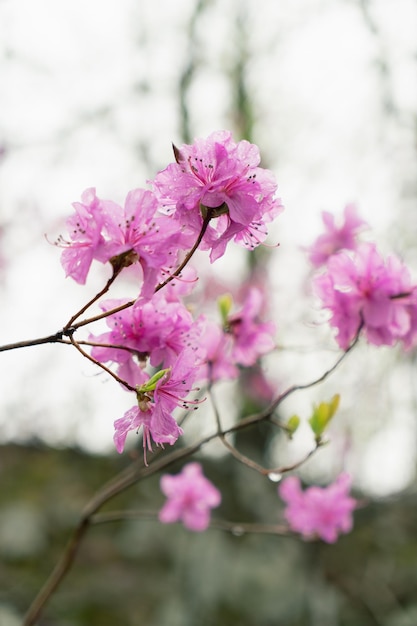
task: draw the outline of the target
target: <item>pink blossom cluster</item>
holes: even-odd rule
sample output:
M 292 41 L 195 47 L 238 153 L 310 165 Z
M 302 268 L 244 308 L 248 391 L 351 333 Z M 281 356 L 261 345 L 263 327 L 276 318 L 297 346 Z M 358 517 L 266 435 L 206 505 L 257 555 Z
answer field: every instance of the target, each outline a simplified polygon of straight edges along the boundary
M 190 530 L 200 532 L 206 530 L 210 522 L 210 515 L 211 509 L 217 507 L 221 502 L 221 495 L 217 488 L 203 475 L 201 465 L 195 461 L 186 465 L 178 475 L 163 475 L 160 482 L 161 489 L 167 499 L 159 514 L 159 520 L 163 523 L 173 523 L 181 520 L 185 527 Z
M 68 236 L 59 238 L 56 244 L 63 248 L 61 261 L 67 275 L 80 284 L 85 283 L 93 261 L 111 264 L 114 279 L 124 268 L 134 266 L 139 269 L 140 289 L 137 301 L 110 299 L 100 303 L 109 331 L 96 335 L 90 334 L 91 357 L 99 363 L 108 364 L 126 388 L 136 393 L 136 404 L 116 421 L 114 439 L 118 452 L 123 451 L 128 431 L 142 429 L 145 452 L 155 444 L 174 443 L 182 432 L 172 415 L 177 406 L 186 407 L 195 402 L 189 395 L 196 382 L 237 377 L 239 366 L 248 366 L 273 347 L 274 325 L 259 321 L 261 298 L 257 290 L 251 291 L 240 312 L 230 316 L 225 328 L 210 322 L 202 315 L 194 317 L 182 299 L 191 291 L 195 279 L 188 280 L 190 257 L 196 248 L 210 251 L 211 262 L 223 255 L 230 240 L 252 249 L 263 241 L 267 233 L 266 226 L 283 208 L 275 195 L 277 186 L 272 172 L 261 167 L 258 147 L 246 141 L 234 142 L 229 131 L 220 131 L 174 150 L 175 161 L 150 181 L 150 189 L 135 189 L 128 194 L 123 207 L 112 201 L 100 199 L 93 188 L 87 189 L 73 206 L 75 213 L 67 219 Z
M 352 252 L 344 251 L 330 257 L 324 272 L 318 275 L 314 280 L 314 287 L 317 294 L 321 299 L 324 307 L 331 312 L 330 324 L 337 330 L 336 338 L 340 347 L 346 349 L 362 327 L 368 341 L 376 345 L 392 345 L 401 340 L 407 349 L 417 342 L 417 287 L 412 283 L 409 270 L 396 256 L 389 256 L 385 261 L 373 243 L 362 243 Z
M 60 236 L 57 244 L 64 248 L 60 259 L 67 275 L 80 284 L 85 284 L 92 261 L 96 260 L 102 263 L 111 262 L 114 268 L 120 269 L 137 262 L 142 272 L 143 278 L 142 295 L 151 295 L 161 275 L 161 268 L 170 267 L 175 263 L 179 249 L 187 248 L 190 244 L 190 239 L 177 223 L 164 216 L 158 214 L 158 202 L 150 190 L 136 189 L 128 193 L 123 209 L 113 201 L 98 199 L 94 188 L 85 190 L 80 201 L 73 204 L 75 215 L 68 218 L 66 223 L 69 233 L 69 241 Z
M 283 209 L 281 203 L 275 196 L 277 187 L 272 171 L 259 167 L 260 157 L 258 148 L 246 141 L 234 142 L 230 131 L 218 131 L 211 134 L 207 140 L 198 139 L 191 145 L 184 144 L 179 149 L 175 148 L 176 163 L 171 164 L 157 175 L 152 183 L 154 191 L 166 214 L 171 215 L 197 234 L 201 231 L 204 218 L 211 218 L 201 248 L 211 250 L 210 257 L 212 262 L 224 254 L 228 242 L 233 239 L 237 243 L 251 249 L 255 247 L 265 239 L 267 233 L 266 224 L 276 217 Z
M 264 354 L 273 349 L 274 343 L 272 336 L 276 326 L 270 322 L 261 322 L 258 318 L 263 299 L 260 291 L 253 287 L 249 292 L 240 311 L 229 316 L 226 329 L 200 315 L 195 319 L 174 290 L 161 290 L 148 300 L 139 299 L 132 306 L 109 315 L 106 320 L 110 330 L 100 335 L 90 335 L 89 339 L 93 346 L 91 354 L 97 361 L 115 366 L 117 375 L 132 388 L 136 390 L 137 402 L 123 417 L 115 421 L 115 442 L 118 452 L 123 451 L 128 432 L 143 427 L 143 444 L 145 449 L 152 450 L 152 441 L 158 444 L 174 443 L 182 432 L 171 415 L 176 407 L 187 408 L 196 401 L 188 397 L 194 385 L 222 379 L 232 379 L 238 376 L 238 366 L 251 366 Z M 109 312 L 127 302 L 123 300 L 109 300 L 102 303 L 102 309 Z M 153 384 L 149 370 L 149 365 L 165 374 Z
M 114 422 L 114 443 L 119 454 L 124 450 L 128 433 L 142 431 L 144 458 L 154 445 L 174 444 L 183 432 L 175 416 L 177 409 L 196 408 L 203 400 L 195 396 L 202 386 L 221 380 L 237 378 L 243 369 L 259 365 L 260 358 L 275 348 L 275 323 L 263 319 L 265 295 L 259 287 L 251 284 L 235 309 L 231 297 L 219 302 L 221 319 L 214 322 L 189 301 L 197 277 L 188 263 L 197 248 L 208 252 L 211 263 L 223 256 L 230 240 L 251 250 L 265 241 L 268 224 L 283 211 L 273 173 L 261 167 L 258 148 L 246 141 L 235 142 L 229 131 L 220 131 L 174 149 L 174 161 L 149 181 L 149 189 L 130 190 L 123 205 L 99 198 L 93 188 L 86 189 L 67 221 L 68 237 L 60 237 L 56 243 L 63 248 L 61 261 L 67 276 L 84 285 L 93 261 L 110 264 L 113 274 L 105 287 L 78 315 L 82 313 L 109 289 L 116 277 L 127 267 L 137 268 L 138 296 L 136 300 L 110 298 L 100 303 L 103 314 L 63 330 L 72 332 L 84 324 L 104 316 L 108 328 L 103 333 L 89 335 L 90 358 L 112 374 L 134 397 L 134 405 Z M 323 213 L 324 230 L 308 250 L 311 263 L 318 270 L 313 288 L 327 310 L 340 348 L 347 349 L 361 330 L 374 345 L 393 345 L 400 340 L 407 349 L 417 343 L 417 289 L 406 266 L 394 256 L 384 259 L 373 243 L 359 243 L 359 235 L 366 226 L 353 205 L 347 205 L 339 222 L 328 212 Z M 285 515 L 291 529 L 308 539 L 318 537 L 333 544 L 340 533 L 350 532 L 356 502 L 349 494 L 351 482 L 348 474 L 343 474 L 327 488 L 311 487 L 302 492 L 298 477 L 284 479 L 278 492 L 287 505 Z M 181 521 L 191 530 L 202 531 L 209 526 L 211 509 L 220 504 L 221 494 L 205 476 L 199 463 L 188 463 L 177 476 L 163 475 L 160 486 L 167 499 L 158 516 L 162 523 Z M 261 376 L 256 379 L 258 393 L 267 397 L 270 391 Z
M 313 538 L 317 537 L 328 543 L 335 543 L 340 533 L 349 533 L 353 525 L 352 513 L 356 506 L 356 500 L 349 495 L 352 480 L 348 474 L 342 473 L 334 483 L 324 488 L 313 486 L 302 492 L 299 478 L 294 476 L 285 478 L 278 489 L 279 496 L 286 502 L 285 517 L 289 524 L 291 530 L 301 534 L 304 538 Z
M 56 244 L 64 248 L 61 259 L 66 274 L 81 284 L 85 284 L 92 261 L 109 262 L 118 270 L 133 263 L 139 263 L 143 276 L 142 296 L 149 297 L 161 276 L 161 270 L 169 271 L 176 263 L 179 251 L 189 249 L 202 233 L 201 250 L 211 250 L 210 257 L 212 261 L 223 255 L 230 239 L 253 250 L 267 235 L 266 225 L 282 211 L 283 207 L 275 195 L 277 188 L 273 173 L 259 166 L 260 158 L 258 148 L 246 141 L 234 142 L 229 131 L 220 131 L 210 135 L 207 139 L 198 139 L 191 145 L 184 145 L 174 151 L 176 161 L 160 172 L 150 184 L 153 190 L 135 189 L 128 194 L 123 208 L 113 201 L 98 199 L 94 188 L 87 189 L 82 195 L 81 201 L 73 204 L 75 214 L 67 219 L 68 238 L 60 237 Z M 204 219 L 207 223 L 203 231 Z
M 132 386 L 143 384 L 149 377 L 145 370 L 148 360 L 151 366 L 166 368 L 172 366 L 182 351 L 189 347 L 191 351 L 197 351 L 197 340 L 200 330 L 191 313 L 179 299 L 167 299 L 167 294 L 173 294 L 168 290 L 161 290 L 153 295 L 149 300 L 139 299 L 132 306 L 106 317 L 106 322 L 111 331 L 96 336 L 90 335 L 90 341 L 97 344 L 92 350 L 92 356 L 102 363 L 112 362 L 117 365 L 117 374 Z M 127 302 L 126 300 L 107 300 L 101 304 L 102 311 L 110 311 Z

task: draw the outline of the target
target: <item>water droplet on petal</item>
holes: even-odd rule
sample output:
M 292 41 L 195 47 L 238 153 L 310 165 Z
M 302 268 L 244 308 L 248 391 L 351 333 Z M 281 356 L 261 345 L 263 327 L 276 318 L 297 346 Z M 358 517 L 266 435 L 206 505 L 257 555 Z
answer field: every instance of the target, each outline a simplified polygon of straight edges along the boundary
M 275 483 L 276 483 L 280 482 L 282 478 L 282 474 L 280 473 L 275 472 L 271 472 L 267 475 L 269 479 L 270 480 Z

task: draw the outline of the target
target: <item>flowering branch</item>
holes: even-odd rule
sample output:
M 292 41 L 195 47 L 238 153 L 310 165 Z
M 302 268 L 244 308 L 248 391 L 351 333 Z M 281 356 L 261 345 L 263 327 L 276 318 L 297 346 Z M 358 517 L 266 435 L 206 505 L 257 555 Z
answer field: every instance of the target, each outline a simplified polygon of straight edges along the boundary
M 88 502 L 58 563 L 26 614 L 24 626 L 36 624 L 47 602 L 70 570 L 89 526 L 134 516 L 156 515 L 134 511 L 98 513 L 103 506 L 131 486 L 171 467 L 174 463 L 188 459 L 217 438 L 239 463 L 271 478 L 298 468 L 323 445 L 322 433 L 338 407 L 339 396 L 317 406 L 309 422 L 315 437 L 315 447 L 302 459 L 288 466 L 268 469 L 242 453 L 231 444 L 228 436 L 267 420 L 293 436 L 300 420 L 295 415 L 283 426 L 274 415 L 283 401 L 294 393 L 323 383 L 336 369 L 356 345 L 362 332 L 371 344 L 392 346 L 399 340 L 407 347 L 417 344 L 417 287 L 413 286 L 407 268 L 395 257 L 384 261 L 373 244 L 357 245 L 356 237 L 364 225 L 353 206 L 346 207 L 344 221 L 339 226 L 329 214 L 322 216 L 327 231 L 310 248 L 310 261 L 320 270 L 312 281 L 317 295 L 331 314 L 330 323 L 336 330 L 336 340 L 343 352 L 329 369 L 310 382 L 290 386 L 264 409 L 246 417 L 225 430 L 213 391 L 214 382 L 239 378 L 241 369 L 256 366 L 262 356 L 275 348 L 275 323 L 262 321 L 264 302 L 262 290 L 250 284 L 239 311 L 233 311 L 233 297 L 226 295 L 217 300 L 222 323 L 210 321 L 204 314 L 194 315 L 184 301 L 193 281 L 178 280 L 198 248 L 207 251 L 212 264 L 225 253 L 230 240 L 250 250 L 264 242 L 268 224 L 284 209 L 275 194 L 277 187 L 273 173 L 259 166 L 260 156 L 257 147 L 244 140 L 235 144 L 229 131 L 220 131 L 174 150 L 175 161 L 155 176 L 150 190 L 136 189 L 128 193 L 124 206 L 98 198 L 94 188 L 87 189 L 74 207 L 75 213 L 67 220 L 68 240 L 60 237 L 56 244 L 62 248 L 61 262 L 67 275 L 84 285 L 92 262 L 110 263 L 113 271 L 105 286 L 76 313 L 59 332 L 46 337 L 0 346 L 0 351 L 48 343 L 70 344 L 132 394 L 134 405 L 114 422 L 114 445 L 121 454 L 130 431 L 142 431 L 143 461 L 137 460 L 100 488 Z M 317 536 L 330 543 L 351 529 L 355 501 L 348 496 L 350 477 L 343 475 L 327 489 L 313 488 L 302 493 L 297 477 L 286 478 L 280 485 L 281 496 L 288 504 L 286 515 L 290 527 L 308 539 Z M 163 475 L 159 484 L 167 499 L 157 517 L 163 524 L 181 520 L 188 529 L 201 532 L 210 526 L 211 509 L 220 505 L 221 493 L 204 475 L 200 463 L 189 461 L 177 475 Z M 205 399 L 194 395 L 207 385 L 216 424 L 215 431 L 186 447 L 162 453 L 163 446 L 174 445 L 184 432 L 174 416 L 175 409 L 195 409 Z M 142 278 L 136 299 L 100 301 L 101 313 L 80 320 L 91 306 L 103 298 L 124 268 L 135 264 Z M 246 532 L 289 534 L 289 528 L 278 525 L 252 524 L 213 520 L 211 526 L 237 535 Z M 105 318 L 108 331 L 78 342 L 74 336 L 77 330 Z M 147 460 L 155 445 L 160 450 Z
M 322 382 L 331 375 L 357 343 L 361 329 L 359 328 L 355 339 L 347 350 L 340 356 L 332 367 L 327 370 L 319 377 L 308 383 L 296 385 L 289 388 L 279 396 L 264 410 L 243 419 L 225 430 L 218 430 L 185 448 L 180 448 L 161 457 L 151 460 L 148 466 L 137 462 L 133 463 L 101 488 L 97 492 L 87 504 L 79 521 L 59 561 L 50 576 L 30 607 L 24 619 L 23 626 L 33 626 L 39 618 L 46 604 L 71 568 L 84 536 L 93 522 L 94 516 L 102 506 L 141 480 L 145 479 L 168 468 L 178 461 L 188 459 L 210 442 L 219 437 L 222 441 L 231 433 L 240 431 L 252 425 L 268 419 L 275 411 L 284 399 L 296 392 L 313 387 Z M 218 522 L 218 527 L 233 532 L 233 528 L 243 529 L 244 533 L 247 525 Z M 291 467 L 278 468 L 277 473 L 283 473 L 300 465 L 305 459 Z M 277 470 L 267 470 L 266 474 L 275 472 Z M 260 468 L 262 474 L 266 468 Z M 316 450 L 317 446 L 306 458 Z

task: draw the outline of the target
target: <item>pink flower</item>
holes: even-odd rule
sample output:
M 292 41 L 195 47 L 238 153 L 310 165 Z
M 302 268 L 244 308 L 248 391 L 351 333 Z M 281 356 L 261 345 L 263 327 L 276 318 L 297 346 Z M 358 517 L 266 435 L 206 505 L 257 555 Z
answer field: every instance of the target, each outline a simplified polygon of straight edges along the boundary
M 97 260 L 102 263 L 111 262 L 114 268 L 119 270 L 132 264 L 138 262 L 141 268 L 143 277 L 142 296 L 150 298 L 164 268 L 166 272 L 175 265 L 178 250 L 189 246 L 190 240 L 173 218 L 157 215 L 158 203 L 153 193 L 148 190 L 136 189 L 129 192 L 123 208 L 114 202 L 100 199 L 96 196 L 95 189 L 91 188 L 82 193 L 82 202 L 73 204 L 76 213 L 67 220 L 69 235 L 69 241 L 59 238 L 56 244 L 64 248 L 61 261 L 67 276 L 71 276 L 75 281 L 84 284 L 92 261 Z
M 330 257 L 325 271 L 313 281 L 316 292 L 323 302 L 323 306 L 331 311 L 330 324 L 337 329 L 337 340 L 341 348 L 346 349 L 362 324 L 369 342 L 378 345 L 393 345 L 398 340 L 403 340 L 406 347 L 411 347 L 417 339 L 417 296 L 416 287 L 412 285 L 408 268 L 398 259 L 393 256 L 388 257 L 385 262 L 374 245 L 364 243 L 353 253 L 341 252 Z
M 211 134 L 207 139 L 198 139 L 191 145 L 186 144 L 175 150 L 176 162 L 171 164 L 164 170 L 158 173 L 153 182 L 155 192 L 166 213 L 174 215 L 179 222 L 185 225 L 195 233 L 199 233 L 206 215 L 211 213 L 211 220 L 201 245 L 202 249 L 211 249 L 211 262 L 224 253 L 227 242 L 232 239 L 252 249 L 262 241 L 265 235 L 262 229 L 265 221 L 269 221 L 282 210 L 281 204 L 274 196 L 277 187 L 272 172 L 259 167 L 260 159 L 258 148 L 246 141 L 233 142 L 230 131 L 219 131 Z M 254 234 L 259 228 L 259 238 Z
M 126 412 L 123 417 L 114 422 L 115 431 L 114 438 L 116 449 L 120 454 L 123 450 L 128 432 L 143 427 L 143 443 L 144 451 L 152 449 L 152 440 L 157 444 L 168 443 L 172 446 L 183 432 L 171 415 L 176 407 L 188 408 L 190 404 L 198 404 L 199 401 L 186 399 L 187 395 L 195 389 L 190 388 L 196 376 L 196 367 L 192 351 L 183 351 L 179 356 L 172 367 L 166 368 L 136 388 L 138 406 L 133 407 Z
M 316 486 L 310 487 L 303 492 L 300 487 L 300 481 L 298 477 L 290 477 L 284 480 L 278 489 L 279 496 L 287 503 L 285 515 L 291 529 L 301 534 L 305 538 L 311 538 L 318 537 L 328 543 L 336 543 L 339 533 L 347 533 L 351 531 L 353 524 L 352 513 L 356 506 L 356 500 L 348 495 L 351 484 L 350 476 L 343 472 L 335 482 L 324 489 Z
M 366 222 L 359 217 L 356 206 L 352 204 L 347 204 L 344 210 L 344 222 L 337 225 L 334 215 L 328 212 L 322 212 L 322 218 L 325 228 L 325 232 L 316 239 L 309 249 L 309 259 L 314 266 L 318 267 L 326 263 L 329 257 L 343 249 L 349 249 L 354 250 L 357 245 L 357 236 L 359 232 L 368 226 Z
M 98 336 L 90 335 L 90 341 L 107 345 L 93 347 L 92 356 L 101 362 L 113 361 L 119 364 L 118 374 L 127 382 L 133 386 L 144 382 L 141 370 L 149 357 L 151 365 L 155 367 L 161 366 L 165 368 L 170 366 L 174 363 L 181 351 L 188 347 L 196 346 L 198 332 L 191 314 L 182 303 L 176 300 L 166 301 L 165 290 L 160 290 L 149 300 L 139 300 L 132 306 L 106 318 L 106 322 L 111 330 Z M 125 302 L 122 300 L 108 300 L 100 305 L 105 312 Z M 120 369 L 123 365 L 124 376 Z M 117 347 L 108 347 L 112 345 Z
M 57 245 L 64 248 L 61 257 L 61 263 L 67 276 L 71 276 L 76 282 L 84 285 L 93 259 L 97 259 L 103 262 L 105 258 L 104 249 L 104 239 L 102 232 L 104 218 L 99 207 L 99 200 L 95 193 L 95 188 L 85 190 L 81 198 L 81 203 L 77 202 L 73 204 L 76 213 L 67 219 L 66 223 L 69 233 L 70 241 L 64 240 L 62 236 L 58 238 Z
M 162 476 L 160 481 L 161 489 L 168 499 L 159 513 L 159 520 L 163 523 L 173 523 L 181 520 L 186 528 L 198 532 L 206 530 L 210 521 L 210 510 L 218 506 L 221 501 L 221 495 L 217 488 L 203 475 L 200 463 L 193 462 L 186 465 L 180 474 Z
M 139 403 L 146 410 L 142 410 L 139 406 L 135 406 L 128 410 L 122 418 L 117 419 L 114 423 L 115 430 L 114 437 L 114 441 L 116 449 L 119 453 L 123 452 L 128 432 L 132 430 L 138 431 L 142 426 L 143 429 L 143 445 L 146 464 L 146 449 L 152 452 L 152 440 L 157 444 L 169 443 L 171 446 L 175 443 L 179 436 L 183 434 L 183 430 L 178 425 L 173 417 L 166 413 L 155 413 L 155 406 L 150 402 L 144 400 Z

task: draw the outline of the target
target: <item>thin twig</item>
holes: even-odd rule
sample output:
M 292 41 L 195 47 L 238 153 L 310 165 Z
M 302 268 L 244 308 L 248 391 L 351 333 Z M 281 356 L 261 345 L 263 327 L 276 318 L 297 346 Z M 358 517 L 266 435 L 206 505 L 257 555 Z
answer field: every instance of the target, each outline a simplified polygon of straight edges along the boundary
M 77 312 L 71 318 L 63 328 L 64 335 L 68 329 L 72 328 L 75 321 L 80 316 L 97 301 L 108 291 L 115 280 L 120 273 L 122 268 L 114 269 L 113 267 L 113 272 L 111 276 L 102 290 L 98 293 Z
M 79 344 L 71 334 L 70 340 L 71 344 L 86 358 L 99 367 L 112 377 L 119 383 L 131 391 L 135 391 L 135 388 L 115 374 L 112 370 L 99 361 L 83 350 Z
M 236 522 L 225 520 L 211 519 L 209 528 L 227 531 L 235 535 L 252 534 L 271 534 L 285 536 L 292 534 L 287 525 L 273 524 L 268 524 L 241 522 Z M 148 511 L 128 510 L 126 511 L 111 511 L 94 515 L 89 522 L 91 526 L 130 520 L 146 521 L 150 520 L 153 521 L 158 519 L 158 511 Z

